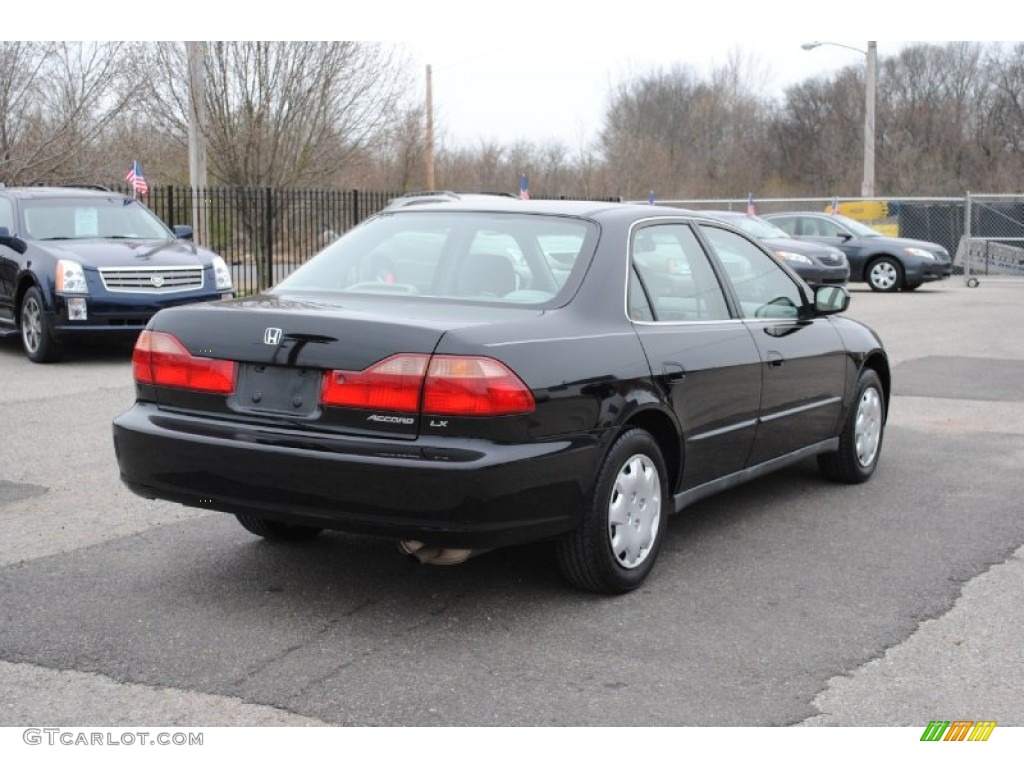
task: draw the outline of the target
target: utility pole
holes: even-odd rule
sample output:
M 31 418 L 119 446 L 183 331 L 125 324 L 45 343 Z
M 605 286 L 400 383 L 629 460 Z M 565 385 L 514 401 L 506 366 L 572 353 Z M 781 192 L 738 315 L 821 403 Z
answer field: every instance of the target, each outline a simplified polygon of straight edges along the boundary
M 189 101 L 189 121 L 188 130 L 190 185 L 192 190 L 192 214 L 194 242 L 205 246 L 209 243 L 206 212 L 208 208 L 207 203 L 203 198 L 207 188 L 207 166 L 204 128 L 206 121 L 204 67 L 203 59 L 207 43 L 203 41 L 185 41 L 188 65 Z
M 864 167 L 862 189 L 861 195 L 866 198 L 873 198 L 875 194 L 875 147 L 876 125 L 877 55 L 877 41 L 868 41 L 866 56 L 865 118 L 864 129 Z
M 426 130 L 425 153 L 425 190 L 434 191 L 435 187 L 434 164 L 434 134 L 432 88 L 432 72 L 431 65 L 427 64 L 426 69 Z

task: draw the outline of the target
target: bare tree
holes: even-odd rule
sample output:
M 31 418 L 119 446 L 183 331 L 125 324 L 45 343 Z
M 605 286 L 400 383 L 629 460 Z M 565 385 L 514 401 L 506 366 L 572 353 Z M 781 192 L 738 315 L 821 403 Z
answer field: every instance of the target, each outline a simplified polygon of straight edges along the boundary
M 0 41 L 0 175 L 9 183 L 30 184 L 40 182 L 82 181 L 104 176 L 111 158 L 104 158 L 96 151 L 99 140 L 115 117 L 124 111 L 133 95 L 135 83 L 131 56 L 136 44 L 117 42 L 26 42 Z
M 203 44 L 207 123 L 204 127 L 212 175 L 223 184 L 242 186 L 311 186 L 333 178 L 374 141 L 382 138 L 399 114 L 399 101 L 409 85 L 399 50 L 379 43 L 352 41 L 321 42 L 293 41 L 216 41 Z M 184 46 L 166 42 L 151 46 L 148 105 L 155 120 L 175 135 L 180 146 L 185 148 L 189 99 Z

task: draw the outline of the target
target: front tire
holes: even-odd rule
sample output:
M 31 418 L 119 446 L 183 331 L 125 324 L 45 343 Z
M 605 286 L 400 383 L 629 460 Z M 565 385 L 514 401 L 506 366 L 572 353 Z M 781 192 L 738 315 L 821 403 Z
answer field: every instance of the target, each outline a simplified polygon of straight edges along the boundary
M 248 531 L 256 535 L 272 541 L 302 541 L 312 539 L 321 533 L 322 529 L 310 526 L 294 525 L 267 519 L 248 514 L 238 513 L 236 517 L 241 525 Z
M 20 323 L 23 348 L 29 359 L 36 363 L 56 362 L 63 356 L 63 348 L 53 335 L 50 319 L 45 311 L 41 292 L 34 286 L 28 289 L 23 297 L 20 309 Z
M 896 292 L 904 282 L 902 265 L 895 259 L 888 256 L 882 256 L 872 261 L 869 265 L 867 271 L 867 281 L 872 290 L 878 292 Z
M 884 391 L 878 373 L 871 369 L 864 369 L 858 380 L 856 398 L 840 437 L 839 449 L 834 453 L 819 455 L 818 460 L 819 470 L 829 479 L 852 484 L 862 483 L 869 479 L 875 470 L 879 459 L 886 420 Z
M 563 575 L 575 586 L 588 591 L 605 594 L 621 594 L 639 587 L 652 570 L 663 540 L 670 504 L 665 463 L 658 445 L 650 434 L 640 429 L 631 429 L 617 439 L 603 461 L 591 497 L 578 528 L 558 543 L 558 562 Z

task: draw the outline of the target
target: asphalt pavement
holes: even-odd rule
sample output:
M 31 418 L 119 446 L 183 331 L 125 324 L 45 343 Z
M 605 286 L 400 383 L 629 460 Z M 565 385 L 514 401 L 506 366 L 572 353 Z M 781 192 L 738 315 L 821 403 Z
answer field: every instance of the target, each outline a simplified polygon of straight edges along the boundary
M 0 618 L 0 726 L 161 723 L 168 725 L 485 725 L 676 726 L 761 725 L 921 726 L 935 719 L 989 719 L 1024 726 L 1024 666 L 1022 654 L 1024 563 L 1024 285 L 984 282 L 975 290 L 954 279 L 907 294 L 879 295 L 855 285 L 850 315 L 876 327 L 892 355 L 894 394 L 879 470 L 869 483 L 851 488 L 826 482 L 810 462 L 704 501 L 672 520 L 657 568 L 643 588 L 620 598 L 601 598 L 574 591 L 561 581 L 545 544 L 491 552 L 452 569 L 414 566 L 388 542 L 333 532 L 297 546 L 273 545 L 250 536 L 229 516 L 136 498 L 118 483 L 109 424 L 133 399 L 129 355 L 125 348 L 83 348 L 59 366 L 28 363 L 12 340 L 0 340 Z

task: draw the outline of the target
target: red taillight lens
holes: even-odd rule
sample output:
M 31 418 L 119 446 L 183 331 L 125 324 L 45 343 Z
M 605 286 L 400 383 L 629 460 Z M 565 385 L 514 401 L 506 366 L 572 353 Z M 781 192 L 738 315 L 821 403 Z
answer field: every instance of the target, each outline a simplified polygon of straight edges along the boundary
M 535 406 L 533 395 L 523 382 L 505 365 L 491 358 L 448 356 L 438 355 L 431 359 L 425 382 L 422 409 L 425 414 L 440 415 L 506 415 L 531 412 Z
M 229 394 L 235 390 L 236 364 L 232 361 L 193 356 L 173 335 L 161 332 L 142 331 L 138 339 L 132 355 L 133 375 L 137 382 L 199 391 Z
M 361 372 L 329 371 L 325 373 L 321 389 L 321 402 L 326 405 L 404 412 L 415 412 L 419 410 L 420 395 L 429 356 L 418 354 L 403 354 L 388 358 Z
M 506 366 L 492 358 L 415 354 L 401 354 L 386 359 L 361 372 L 329 371 L 325 374 L 321 391 L 321 402 L 326 405 L 437 415 L 462 416 L 484 416 L 507 415 L 531 412 L 535 406 L 533 395 L 523 382 Z

